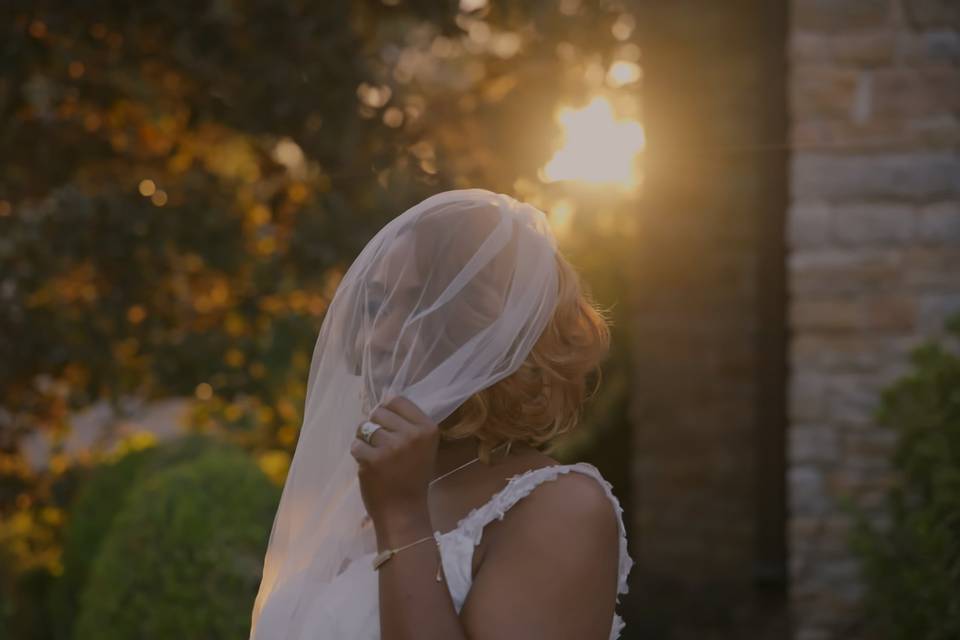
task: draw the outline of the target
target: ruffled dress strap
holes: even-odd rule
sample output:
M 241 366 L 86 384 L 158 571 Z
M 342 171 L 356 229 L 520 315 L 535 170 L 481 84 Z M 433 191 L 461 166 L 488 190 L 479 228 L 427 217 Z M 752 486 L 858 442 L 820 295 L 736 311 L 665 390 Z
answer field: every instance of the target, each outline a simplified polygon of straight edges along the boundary
M 628 553 L 626 532 L 622 516 L 623 510 L 609 483 L 594 465 L 583 462 L 566 465 L 553 465 L 529 470 L 509 478 L 507 485 L 483 505 L 471 511 L 458 523 L 458 527 L 476 546 L 481 540 L 484 527 L 495 519 L 502 520 L 510 508 L 520 500 L 531 493 L 541 483 L 552 480 L 572 471 L 583 473 L 596 479 L 613 505 L 616 513 L 619 535 L 618 603 L 619 595 L 628 591 L 627 578 L 633 562 Z

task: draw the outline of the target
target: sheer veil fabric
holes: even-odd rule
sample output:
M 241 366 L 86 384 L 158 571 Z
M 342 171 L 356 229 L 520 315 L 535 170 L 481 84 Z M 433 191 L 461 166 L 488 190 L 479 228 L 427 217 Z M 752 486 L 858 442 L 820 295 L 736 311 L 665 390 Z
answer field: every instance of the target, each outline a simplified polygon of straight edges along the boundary
M 397 394 L 409 398 L 438 424 L 469 397 L 518 370 L 555 311 L 558 283 L 555 240 L 543 212 L 512 197 L 477 188 L 441 192 L 409 208 L 382 228 L 364 248 L 343 277 L 323 321 L 311 361 L 302 427 L 269 539 L 260 586 L 252 613 L 251 640 L 299 640 L 317 635 L 305 622 L 312 607 L 324 601 L 326 589 L 354 560 L 375 550 L 375 539 L 360 496 L 356 464 L 348 451 L 357 426 L 380 404 Z

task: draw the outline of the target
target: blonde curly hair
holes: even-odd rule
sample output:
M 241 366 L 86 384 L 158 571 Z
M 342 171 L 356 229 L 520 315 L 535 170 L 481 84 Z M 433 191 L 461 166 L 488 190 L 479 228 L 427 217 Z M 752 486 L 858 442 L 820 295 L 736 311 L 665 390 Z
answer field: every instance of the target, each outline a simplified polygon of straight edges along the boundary
M 595 394 L 602 379 L 600 364 L 606 356 L 610 345 L 610 321 L 608 311 L 597 306 L 572 265 L 558 252 L 556 256 L 558 271 L 558 299 L 554 314 L 520 368 L 509 376 L 468 398 L 457 410 L 441 423 L 441 438 L 448 441 L 474 437 L 479 440 L 478 454 L 482 462 L 490 463 L 490 450 L 506 441 L 522 442 L 541 450 L 547 449 L 556 438 L 577 425 L 584 402 Z M 593 375 L 595 382 L 591 389 L 587 389 L 589 378 Z

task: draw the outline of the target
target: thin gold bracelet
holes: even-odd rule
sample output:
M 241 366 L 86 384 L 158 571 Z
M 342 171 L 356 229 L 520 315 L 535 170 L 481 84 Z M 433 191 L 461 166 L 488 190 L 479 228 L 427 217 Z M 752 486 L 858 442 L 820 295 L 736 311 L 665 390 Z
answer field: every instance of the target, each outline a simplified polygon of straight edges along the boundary
M 434 535 L 430 535 L 400 547 L 391 549 L 387 549 L 377 554 L 373 560 L 372 565 L 374 569 L 378 571 L 380 567 L 401 551 L 431 539 L 435 539 Z M 442 578 L 442 555 L 441 559 L 438 563 L 438 567 L 435 581 L 440 582 Z M 440 551 L 440 541 L 436 540 L 438 551 Z

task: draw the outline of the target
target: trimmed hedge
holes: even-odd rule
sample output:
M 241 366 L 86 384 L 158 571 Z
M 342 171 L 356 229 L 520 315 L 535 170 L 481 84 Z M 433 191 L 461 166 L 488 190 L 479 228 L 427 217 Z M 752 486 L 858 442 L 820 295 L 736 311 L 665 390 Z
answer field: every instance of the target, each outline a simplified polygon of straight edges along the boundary
M 69 520 L 65 529 L 62 562 L 65 571 L 54 581 L 49 594 L 50 623 L 53 637 L 57 640 L 70 640 L 74 639 L 73 628 L 78 612 L 80 595 L 86 583 L 90 567 L 115 517 L 123 505 L 129 491 L 139 480 L 165 469 L 194 459 L 211 451 L 223 449 L 234 450 L 232 446 L 206 436 L 188 435 L 149 448 L 131 452 L 114 462 L 96 467 L 85 480 L 70 508 Z
M 76 628 L 76 637 L 109 640 L 165 640 L 172 638 L 234 639 L 248 636 L 251 610 L 261 576 L 263 556 L 281 491 L 271 483 L 248 454 L 218 450 L 145 479 L 131 489 L 94 562 L 81 601 L 81 611 Z

